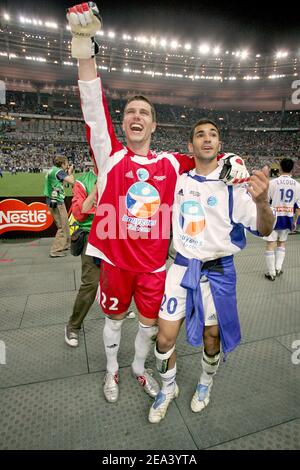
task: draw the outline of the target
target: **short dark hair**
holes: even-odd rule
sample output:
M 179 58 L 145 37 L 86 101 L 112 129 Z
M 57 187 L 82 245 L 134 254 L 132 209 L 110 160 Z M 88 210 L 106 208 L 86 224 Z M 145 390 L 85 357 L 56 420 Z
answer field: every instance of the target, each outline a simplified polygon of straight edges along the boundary
M 151 109 L 152 118 L 155 123 L 156 121 L 156 112 L 153 103 L 147 98 L 143 95 L 134 95 L 128 99 L 125 105 L 124 110 L 125 112 L 127 105 L 133 101 L 144 101 L 150 105 Z
M 208 118 L 202 118 L 194 124 L 190 132 L 190 141 L 192 144 L 195 130 L 199 125 L 210 124 L 214 126 L 217 130 L 220 138 L 221 136 L 220 129 L 216 123 L 212 120 Z
M 294 165 L 294 161 L 293 160 L 288 158 L 285 158 L 280 161 L 280 166 L 283 172 L 286 173 L 290 173 L 293 169 Z
M 60 168 L 61 167 L 63 163 L 68 163 L 68 158 L 66 156 L 60 155 L 58 155 L 54 157 L 54 164 L 55 166 Z

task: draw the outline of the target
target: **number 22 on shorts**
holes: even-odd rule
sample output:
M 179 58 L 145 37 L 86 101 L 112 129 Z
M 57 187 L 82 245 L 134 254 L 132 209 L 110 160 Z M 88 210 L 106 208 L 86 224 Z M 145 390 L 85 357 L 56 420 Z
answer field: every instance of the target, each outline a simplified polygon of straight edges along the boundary
M 111 303 L 111 304 L 108 308 L 110 310 L 118 310 L 118 305 L 119 301 L 118 299 L 114 297 L 110 297 L 109 300 Z M 101 305 L 103 308 L 103 309 L 107 308 L 106 303 L 107 299 L 107 298 L 104 292 L 101 292 L 102 299 L 101 301 Z

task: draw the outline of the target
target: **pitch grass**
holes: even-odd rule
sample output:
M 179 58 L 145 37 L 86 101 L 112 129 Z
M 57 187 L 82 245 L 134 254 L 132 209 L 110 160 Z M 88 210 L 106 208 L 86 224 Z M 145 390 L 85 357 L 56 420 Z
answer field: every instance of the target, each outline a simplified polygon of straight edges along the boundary
M 6 171 L 3 175 L 3 178 L 0 177 L 0 196 L 3 197 L 31 196 L 43 196 L 44 185 L 45 177 L 46 173 L 20 173 L 16 175 L 12 175 Z M 66 196 L 71 196 L 72 192 L 71 188 L 66 188 Z M 75 179 L 79 177 L 80 173 L 75 173 Z

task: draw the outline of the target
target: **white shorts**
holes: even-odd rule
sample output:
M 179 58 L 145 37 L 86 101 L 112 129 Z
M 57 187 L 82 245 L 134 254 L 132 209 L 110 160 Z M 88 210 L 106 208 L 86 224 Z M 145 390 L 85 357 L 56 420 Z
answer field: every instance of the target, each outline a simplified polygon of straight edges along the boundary
M 185 317 L 186 303 L 186 298 L 187 290 L 179 285 L 180 284 L 187 268 L 187 267 L 174 264 L 168 270 L 165 287 L 165 291 L 162 304 L 160 308 L 159 318 L 170 321 L 177 321 Z M 213 299 L 211 292 L 210 285 L 208 280 L 200 282 L 204 310 L 205 326 L 218 325 L 217 315 Z
M 285 229 L 283 230 L 273 230 L 269 236 L 267 237 L 263 237 L 264 240 L 270 242 L 274 242 L 278 241 L 282 242 L 286 242 L 288 238 L 288 234 L 290 233 L 290 229 Z

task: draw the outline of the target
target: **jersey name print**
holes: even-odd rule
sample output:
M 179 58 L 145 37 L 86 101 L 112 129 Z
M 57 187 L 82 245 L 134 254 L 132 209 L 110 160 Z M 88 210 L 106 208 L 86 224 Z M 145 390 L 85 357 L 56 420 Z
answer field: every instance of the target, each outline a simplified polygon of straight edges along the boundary
M 270 182 L 269 191 L 269 199 L 271 204 L 275 211 L 277 219 L 274 229 L 279 230 L 292 229 L 293 225 L 294 209 L 300 207 L 300 185 L 298 182 L 288 175 L 282 175 Z

